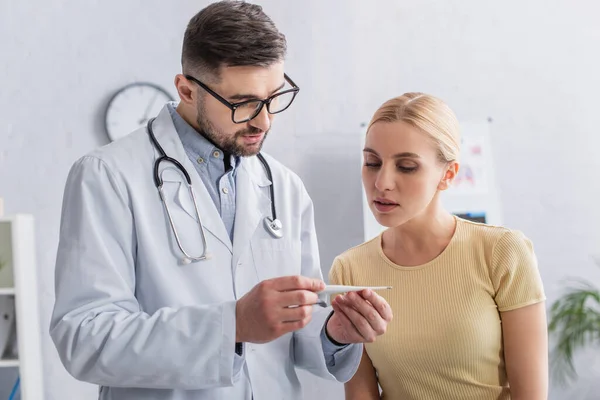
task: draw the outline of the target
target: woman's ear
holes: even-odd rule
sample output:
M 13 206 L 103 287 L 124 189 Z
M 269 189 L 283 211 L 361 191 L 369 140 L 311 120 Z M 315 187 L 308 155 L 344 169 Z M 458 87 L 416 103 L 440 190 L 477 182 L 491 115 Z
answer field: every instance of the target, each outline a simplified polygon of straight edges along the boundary
M 444 175 L 442 179 L 438 185 L 438 190 L 445 190 L 449 188 L 456 177 L 458 173 L 459 169 L 459 162 L 453 161 L 446 165 Z

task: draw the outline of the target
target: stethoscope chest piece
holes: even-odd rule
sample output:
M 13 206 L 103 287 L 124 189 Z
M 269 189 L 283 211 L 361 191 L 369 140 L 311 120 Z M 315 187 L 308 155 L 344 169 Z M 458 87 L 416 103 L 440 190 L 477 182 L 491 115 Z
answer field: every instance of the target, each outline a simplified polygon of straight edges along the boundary
M 282 238 L 283 236 L 282 224 L 280 220 L 278 219 L 273 220 L 269 217 L 265 217 L 264 219 L 264 223 L 267 230 L 273 237 L 278 238 Z

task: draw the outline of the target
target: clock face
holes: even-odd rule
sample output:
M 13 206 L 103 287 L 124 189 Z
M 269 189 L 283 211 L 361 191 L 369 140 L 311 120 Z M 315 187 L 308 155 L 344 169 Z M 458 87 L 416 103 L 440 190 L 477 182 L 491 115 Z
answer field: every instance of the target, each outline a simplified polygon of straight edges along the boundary
M 107 134 L 112 141 L 116 140 L 147 124 L 148 119 L 156 116 L 166 103 L 173 100 L 169 93 L 165 90 L 156 85 L 149 83 L 134 83 L 124 87 L 117 92 L 110 100 L 106 110 L 105 121 L 105 127 Z

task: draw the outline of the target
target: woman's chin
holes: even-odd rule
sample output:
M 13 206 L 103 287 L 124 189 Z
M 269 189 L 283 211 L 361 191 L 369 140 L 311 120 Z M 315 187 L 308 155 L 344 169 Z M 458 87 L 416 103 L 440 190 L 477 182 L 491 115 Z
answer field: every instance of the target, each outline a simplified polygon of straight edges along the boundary
M 399 213 L 386 213 L 384 214 L 376 212 L 373 215 L 379 224 L 387 228 L 391 228 L 399 226 L 408 221 L 409 219 Z

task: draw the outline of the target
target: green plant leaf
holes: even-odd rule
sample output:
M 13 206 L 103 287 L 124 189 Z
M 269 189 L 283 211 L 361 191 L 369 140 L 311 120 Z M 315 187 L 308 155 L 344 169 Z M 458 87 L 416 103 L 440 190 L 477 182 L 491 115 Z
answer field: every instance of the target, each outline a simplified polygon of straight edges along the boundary
M 551 372 L 554 379 L 563 385 L 578 377 L 573 363 L 575 352 L 595 342 L 600 342 L 600 292 L 596 287 L 585 281 L 577 280 L 577 286 L 571 286 L 566 293 L 552 304 L 550 311 L 550 320 L 548 328 L 550 334 L 555 336 L 557 340 L 551 354 Z

